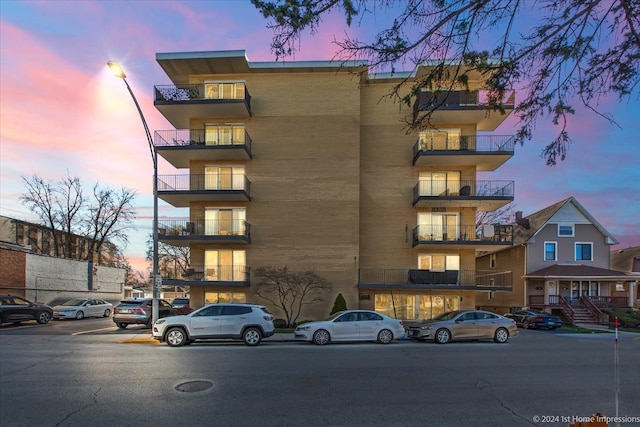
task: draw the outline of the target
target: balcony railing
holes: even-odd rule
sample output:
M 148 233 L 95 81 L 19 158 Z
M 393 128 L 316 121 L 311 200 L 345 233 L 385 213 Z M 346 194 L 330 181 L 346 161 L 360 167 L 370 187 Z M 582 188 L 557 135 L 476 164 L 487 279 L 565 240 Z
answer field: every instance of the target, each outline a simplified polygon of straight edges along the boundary
M 243 100 L 250 111 L 250 95 L 243 82 L 236 82 L 234 83 L 210 83 L 194 84 L 172 85 L 158 85 L 154 86 L 154 102 L 159 103 L 181 103 L 195 101 L 210 101 L 214 102 L 223 101 Z
M 510 181 L 468 180 L 420 180 L 414 187 L 414 205 L 421 199 L 437 198 L 458 199 L 466 199 L 470 198 L 479 199 L 502 199 L 513 200 L 514 196 L 514 181 Z
M 249 286 L 250 282 L 250 270 L 248 266 L 228 265 L 215 266 L 195 265 L 193 264 L 182 272 L 175 274 L 170 277 L 163 277 L 163 285 L 178 285 L 183 284 L 192 285 L 196 284 L 209 285 L 213 285 L 218 284 L 226 286 Z
M 252 141 L 245 129 L 238 131 L 235 126 L 230 126 L 233 130 L 229 133 L 218 132 L 202 129 L 191 129 L 161 130 L 155 132 L 155 145 L 158 147 L 176 147 L 203 146 L 222 149 L 229 148 L 244 148 L 249 154 L 251 151 L 251 145 Z
M 469 154 L 468 152 L 480 153 L 507 152 L 514 153 L 515 141 L 514 136 L 500 135 L 454 135 L 428 134 L 426 135 L 420 135 L 414 146 L 414 157 L 420 155 L 427 155 L 432 152 L 440 152 L 445 151 L 462 152 L 459 154 Z
M 158 192 L 185 191 L 194 191 L 198 192 L 207 191 L 241 191 L 249 194 L 250 186 L 250 182 L 244 173 L 234 173 L 226 175 L 199 174 L 165 175 L 158 176 Z
M 237 219 L 235 220 L 193 220 L 186 219 L 182 220 L 161 220 L 159 223 L 159 228 L 158 232 L 160 240 L 169 242 L 176 239 L 199 240 L 210 240 L 219 241 L 221 240 L 250 242 L 250 224 L 244 220 Z
M 484 225 L 479 227 L 475 225 L 443 226 L 444 225 L 419 225 L 413 229 L 413 246 L 444 243 L 448 244 L 455 243 L 483 244 L 498 245 L 511 245 L 513 242 L 513 234 L 514 230 L 513 225 Z
M 370 269 L 359 269 L 359 287 L 368 288 L 425 289 L 446 289 L 501 290 L 508 290 L 512 288 L 513 279 L 510 271 L 503 272 L 466 270 L 454 270 L 438 271 L 411 269 Z
M 424 91 L 419 94 L 414 105 L 414 110 L 424 110 L 436 108 L 443 109 L 458 109 L 481 108 L 487 108 L 492 100 L 492 92 L 487 90 L 478 90 L 474 91 L 456 90 L 451 91 L 444 90 L 440 91 Z M 515 101 L 515 90 L 506 91 L 501 101 L 505 108 L 513 108 Z

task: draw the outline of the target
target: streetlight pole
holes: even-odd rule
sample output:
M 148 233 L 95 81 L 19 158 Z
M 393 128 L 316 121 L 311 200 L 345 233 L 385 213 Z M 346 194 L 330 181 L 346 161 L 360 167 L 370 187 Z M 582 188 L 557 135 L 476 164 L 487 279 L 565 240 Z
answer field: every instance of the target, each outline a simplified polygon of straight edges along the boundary
M 131 88 L 126 79 L 126 76 L 121 66 L 116 61 L 108 61 L 107 63 L 113 75 L 123 80 L 134 102 L 139 114 L 144 128 L 152 159 L 154 171 L 153 178 L 153 197 L 154 201 L 153 218 L 153 262 L 152 273 L 153 277 L 152 282 L 152 325 L 157 321 L 159 312 L 159 297 L 162 280 L 159 275 L 158 236 L 158 174 L 157 151 L 154 146 L 150 132 L 144 116 L 139 104 Z

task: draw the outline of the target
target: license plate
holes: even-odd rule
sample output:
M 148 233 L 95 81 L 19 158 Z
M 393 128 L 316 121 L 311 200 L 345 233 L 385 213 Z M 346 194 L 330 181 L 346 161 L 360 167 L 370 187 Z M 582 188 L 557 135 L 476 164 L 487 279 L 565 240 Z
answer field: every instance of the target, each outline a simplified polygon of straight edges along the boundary
M 120 312 L 123 313 L 128 314 L 126 313 L 131 313 L 131 310 L 127 309 L 121 309 Z

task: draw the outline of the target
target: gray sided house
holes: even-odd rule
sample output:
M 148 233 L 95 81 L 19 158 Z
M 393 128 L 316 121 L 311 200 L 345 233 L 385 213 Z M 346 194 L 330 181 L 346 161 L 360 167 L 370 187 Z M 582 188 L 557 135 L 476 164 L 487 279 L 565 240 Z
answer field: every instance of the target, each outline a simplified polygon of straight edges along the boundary
M 557 313 L 573 324 L 602 321 L 601 309 L 612 307 L 633 307 L 636 300 L 636 284 L 640 279 L 640 273 L 611 269 L 611 246 L 618 243 L 612 235 L 574 198 L 570 197 L 524 218 L 519 211 L 516 215 L 514 243 L 513 247 L 480 255 L 477 259 L 477 269 L 498 269 L 509 268 L 513 273 L 513 291 L 499 293 L 479 292 L 476 298 L 477 305 L 491 310 L 507 312 L 525 307 Z

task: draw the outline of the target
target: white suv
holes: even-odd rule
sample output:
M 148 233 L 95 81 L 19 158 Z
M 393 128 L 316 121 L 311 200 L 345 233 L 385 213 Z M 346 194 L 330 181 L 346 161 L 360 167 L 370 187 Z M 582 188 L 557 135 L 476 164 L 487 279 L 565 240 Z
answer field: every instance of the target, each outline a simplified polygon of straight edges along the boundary
M 153 337 L 161 341 L 165 341 L 170 346 L 179 346 L 203 339 L 240 339 L 250 346 L 258 345 L 262 339 L 273 335 L 275 331 L 273 317 L 264 306 L 249 304 L 210 304 L 189 314 L 158 319 L 153 326 Z

